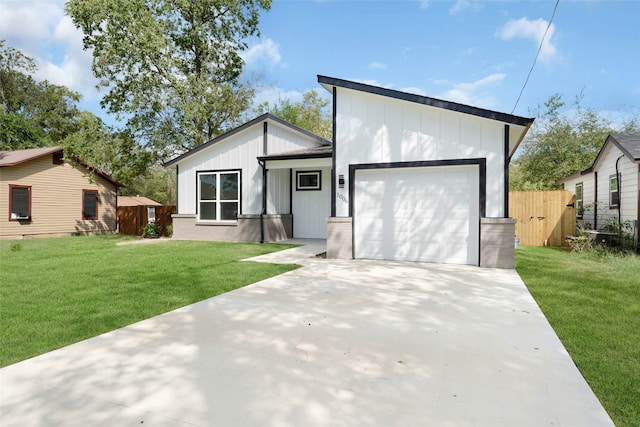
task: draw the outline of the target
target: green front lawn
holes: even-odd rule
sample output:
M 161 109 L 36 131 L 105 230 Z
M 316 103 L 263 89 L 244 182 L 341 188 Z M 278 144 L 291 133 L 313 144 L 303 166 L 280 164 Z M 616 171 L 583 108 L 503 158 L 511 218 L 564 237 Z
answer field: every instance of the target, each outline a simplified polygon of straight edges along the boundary
M 563 343 L 581 372 L 618 427 L 640 427 L 640 256 L 602 255 L 591 253 L 574 253 L 552 248 L 534 247 L 521 247 L 516 252 L 517 270 Z
M 182 241 L 173 241 L 157 244 L 115 245 L 130 238 L 113 236 L 100 236 L 39 239 L 0 242 L 0 367 L 8 365 L 127 325 L 297 268 L 292 265 L 276 265 L 239 261 L 246 258 L 285 249 L 292 246 Z

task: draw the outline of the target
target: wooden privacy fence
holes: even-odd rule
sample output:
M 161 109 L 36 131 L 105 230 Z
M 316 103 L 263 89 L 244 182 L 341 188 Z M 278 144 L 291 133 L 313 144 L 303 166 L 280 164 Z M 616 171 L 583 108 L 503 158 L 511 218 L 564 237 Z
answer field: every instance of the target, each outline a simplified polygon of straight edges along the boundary
M 147 206 L 118 206 L 117 210 L 117 214 L 120 234 L 141 236 L 145 227 L 148 222 L 147 211 Z M 155 206 L 155 222 L 161 227 L 162 235 L 167 235 L 166 230 L 167 226 L 172 224 L 172 214 L 176 213 L 176 206 Z
M 509 216 L 517 220 L 515 227 L 516 235 L 520 240 L 520 244 L 531 246 L 566 246 L 566 236 L 574 236 L 576 231 L 575 195 L 566 190 L 556 190 L 552 191 L 513 191 L 509 193 Z

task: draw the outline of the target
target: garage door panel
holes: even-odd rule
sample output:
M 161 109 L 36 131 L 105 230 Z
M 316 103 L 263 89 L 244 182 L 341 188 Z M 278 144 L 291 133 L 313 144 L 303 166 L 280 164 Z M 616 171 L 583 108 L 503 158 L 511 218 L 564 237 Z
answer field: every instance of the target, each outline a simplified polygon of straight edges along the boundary
M 479 230 L 479 174 L 477 166 L 360 170 L 356 172 L 354 206 L 354 234 L 355 254 L 357 258 L 367 258 L 472 264 L 478 264 Z

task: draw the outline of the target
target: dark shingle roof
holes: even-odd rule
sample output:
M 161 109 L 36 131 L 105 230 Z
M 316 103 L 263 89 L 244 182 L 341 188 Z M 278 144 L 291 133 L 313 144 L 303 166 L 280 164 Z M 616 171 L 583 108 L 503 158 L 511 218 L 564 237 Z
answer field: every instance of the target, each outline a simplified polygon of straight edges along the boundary
M 626 134 L 614 134 L 610 135 L 608 139 L 609 139 L 628 157 L 632 160 L 636 161 L 640 161 L 640 134 L 636 133 L 628 133 Z
M 282 160 L 297 159 L 320 158 L 328 158 L 332 157 L 333 149 L 331 145 L 322 146 L 309 148 L 292 151 L 288 152 L 280 153 L 258 157 L 259 160 Z

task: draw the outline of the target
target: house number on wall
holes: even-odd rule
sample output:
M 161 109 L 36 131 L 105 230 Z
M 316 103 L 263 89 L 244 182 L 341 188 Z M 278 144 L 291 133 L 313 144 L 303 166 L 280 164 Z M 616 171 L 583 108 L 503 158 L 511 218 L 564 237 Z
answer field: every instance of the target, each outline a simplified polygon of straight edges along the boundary
M 348 203 L 347 197 L 341 193 L 337 193 L 337 195 L 338 199 L 339 199 L 345 203 Z

